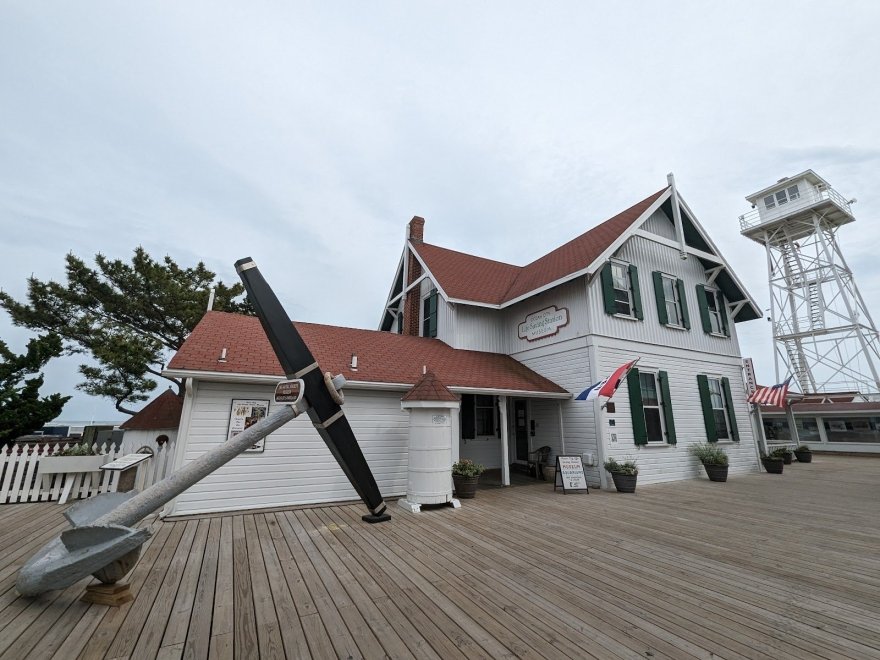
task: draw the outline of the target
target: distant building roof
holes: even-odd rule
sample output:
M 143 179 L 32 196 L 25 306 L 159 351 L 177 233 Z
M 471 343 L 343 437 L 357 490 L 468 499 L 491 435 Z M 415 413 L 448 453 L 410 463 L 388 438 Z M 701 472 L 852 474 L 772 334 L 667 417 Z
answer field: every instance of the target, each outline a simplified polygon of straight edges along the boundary
M 847 413 L 856 413 L 860 412 L 880 415 L 880 402 L 831 402 L 825 403 L 813 401 L 794 403 L 790 405 L 792 412 L 796 414 L 822 414 Z M 783 408 L 772 406 L 762 406 L 761 409 L 762 414 L 784 414 L 785 410 Z
M 425 366 L 449 387 L 490 391 L 519 391 L 563 398 L 569 394 L 565 389 L 530 369 L 510 356 L 485 352 L 455 349 L 437 339 L 399 335 L 388 332 L 297 322 L 295 326 L 323 370 L 343 374 L 348 381 L 412 385 L 421 379 Z M 205 315 L 169 363 L 168 372 L 209 372 L 225 374 L 261 375 L 283 377 L 283 373 L 259 320 L 255 317 L 212 311 Z M 351 367 L 352 355 L 357 355 L 357 369 Z M 220 360 L 222 349 L 226 349 L 225 358 Z
M 166 390 L 129 419 L 121 424 L 120 428 L 127 430 L 144 430 L 177 429 L 179 425 L 182 408 L 182 399 L 170 390 Z

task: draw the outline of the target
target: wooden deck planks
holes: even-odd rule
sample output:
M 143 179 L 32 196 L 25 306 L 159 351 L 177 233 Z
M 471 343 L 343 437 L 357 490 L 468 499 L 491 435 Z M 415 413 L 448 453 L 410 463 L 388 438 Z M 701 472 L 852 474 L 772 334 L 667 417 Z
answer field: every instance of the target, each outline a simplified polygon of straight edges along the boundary
M 231 658 L 235 657 L 588 658 L 880 658 L 880 520 L 876 514 L 880 460 L 819 457 L 810 465 L 793 465 L 780 477 L 764 474 L 733 478 L 725 485 L 702 480 L 640 487 L 634 496 L 598 491 L 589 495 L 563 496 L 544 483 L 482 491 L 459 510 L 439 509 L 412 516 L 394 509 L 391 524 L 365 525 L 359 505 L 248 512 L 152 524 L 153 533 L 130 579 L 136 601 L 115 609 L 78 601 L 87 582 L 34 599 L 20 598 L 13 589 L 16 570 L 39 546 L 66 527 L 58 504 L 34 503 L 0 506 L 0 658 Z

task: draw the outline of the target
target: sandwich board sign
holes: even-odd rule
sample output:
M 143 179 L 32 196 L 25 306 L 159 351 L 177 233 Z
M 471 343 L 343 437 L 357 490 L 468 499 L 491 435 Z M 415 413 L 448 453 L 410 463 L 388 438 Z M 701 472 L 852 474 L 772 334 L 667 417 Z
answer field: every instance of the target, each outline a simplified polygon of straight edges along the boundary
M 563 488 L 563 493 L 576 492 L 589 492 L 581 456 L 577 455 L 560 455 L 556 457 L 556 477 L 554 485 L 554 491 L 559 487 Z

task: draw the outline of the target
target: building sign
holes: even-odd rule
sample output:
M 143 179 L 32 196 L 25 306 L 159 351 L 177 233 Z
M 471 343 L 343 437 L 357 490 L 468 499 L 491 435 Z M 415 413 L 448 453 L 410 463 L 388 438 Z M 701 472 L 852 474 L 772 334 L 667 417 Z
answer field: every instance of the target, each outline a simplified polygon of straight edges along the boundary
M 752 358 L 743 358 L 743 364 L 745 376 L 747 394 L 752 394 L 757 390 L 756 379 Z
M 555 335 L 569 323 L 569 312 L 567 308 L 559 308 L 552 306 L 527 315 L 524 321 L 518 325 L 518 337 L 531 342 Z
M 283 381 L 277 384 L 274 393 L 274 403 L 294 406 L 302 400 L 304 393 L 304 381 L 299 379 Z
M 267 416 L 270 402 L 266 400 L 234 399 L 232 403 L 227 437 L 228 441 Z M 260 438 L 246 453 L 259 453 L 265 450 L 265 438 Z
M 432 415 L 432 423 L 436 425 L 447 425 L 448 419 L 448 415 Z
M 575 455 L 573 456 L 557 456 L 556 461 L 556 477 L 554 485 L 554 491 L 560 486 L 564 493 L 582 491 L 589 492 L 581 456 Z

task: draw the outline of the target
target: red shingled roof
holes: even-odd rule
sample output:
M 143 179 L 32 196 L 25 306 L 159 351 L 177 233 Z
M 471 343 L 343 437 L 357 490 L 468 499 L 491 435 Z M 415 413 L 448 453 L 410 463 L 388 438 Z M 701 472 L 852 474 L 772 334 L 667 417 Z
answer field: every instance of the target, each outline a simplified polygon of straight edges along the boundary
M 450 298 L 492 304 L 500 304 L 512 300 L 587 267 L 633 224 L 668 188 L 664 188 L 633 206 L 529 264 L 522 267 L 491 260 L 424 243 L 414 243 L 413 247 L 446 293 Z
M 182 408 L 182 399 L 170 390 L 166 390 L 129 419 L 120 425 L 120 428 L 127 430 L 145 430 L 178 429 Z
M 347 380 L 380 383 L 414 384 L 422 378 L 425 366 L 450 387 L 474 388 L 488 390 L 509 390 L 540 393 L 568 393 L 563 388 L 533 371 L 509 356 L 492 353 L 455 349 L 436 339 L 393 334 L 387 332 L 296 322 L 296 327 L 323 370 L 343 374 Z M 169 370 L 211 371 L 233 374 L 248 374 L 284 376 L 258 318 L 214 311 L 206 314 L 170 362 Z M 350 365 L 353 354 L 358 356 L 358 370 L 352 370 Z M 224 347 L 227 351 L 225 362 L 218 361 Z
M 433 372 L 429 371 L 400 399 L 403 401 L 458 401 L 460 397 L 453 393 L 435 376 Z

